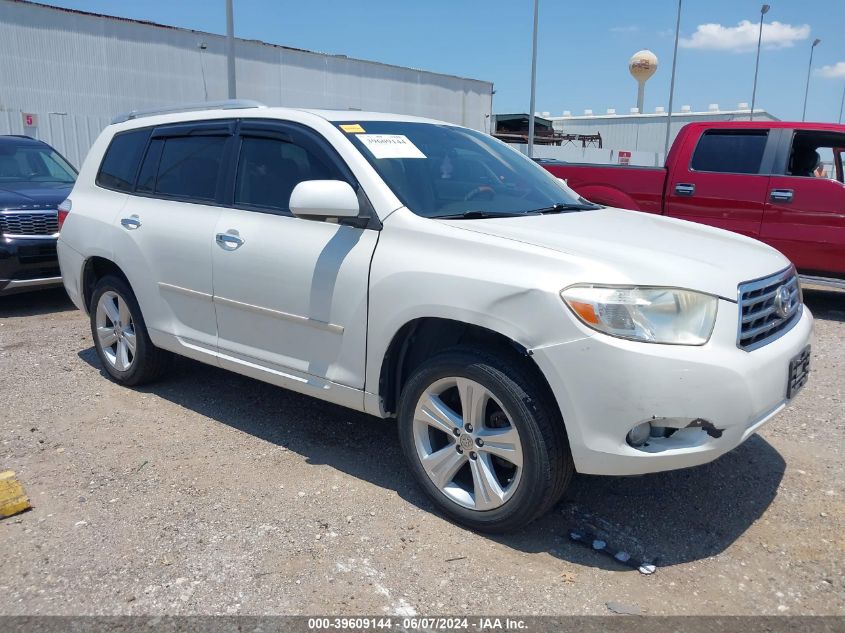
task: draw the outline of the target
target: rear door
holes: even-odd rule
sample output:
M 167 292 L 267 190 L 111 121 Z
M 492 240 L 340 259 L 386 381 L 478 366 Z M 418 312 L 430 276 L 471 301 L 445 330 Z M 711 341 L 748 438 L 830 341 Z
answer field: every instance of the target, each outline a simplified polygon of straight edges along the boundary
M 257 365 L 283 383 L 317 385 L 325 391 L 325 380 L 362 390 L 364 382 L 369 267 L 379 231 L 334 222 L 295 218 L 289 210 L 290 195 L 297 183 L 308 180 L 345 180 L 359 192 L 359 200 L 368 205 L 360 187 L 346 165 L 322 137 L 305 126 L 277 121 L 243 121 L 241 125 L 232 183 L 231 206 L 220 214 L 213 242 L 214 301 L 219 331 L 220 365 L 247 374 Z
M 214 243 L 214 231 L 221 213 L 220 201 L 224 188 L 223 173 L 233 136 L 234 122 L 215 121 L 157 127 L 153 130 L 133 193 L 116 219 L 118 240 L 114 249 L 119 264 L 129 277 L 154 340 L 160 336 L 176 336 L 175 344 L 202 349 L 206 353 L 216 353 L 217 331 L 212 296 L 211 250 Z
M 707 129 L 697 140 L 692 134 L 688 139 L 689 147 L 683 148 L 682 155 L 692 156 L 687 165 L 679 162 L 669 173 L 666 194 L 666 215 L 721 228 L 758 238 L 762 221 L 771 164 L 776 147 L 769 143 L 770 129 Z
M 803 274 L 826 277 L 845 278 L 845 186 L 842 181 L 843 175 L 841 147 L 845 146 L 845 134 L 838 133 L 788 130 L 779 153 L 777 173 L 770 178 L 768 197 L 760 239 L 782 251 Z

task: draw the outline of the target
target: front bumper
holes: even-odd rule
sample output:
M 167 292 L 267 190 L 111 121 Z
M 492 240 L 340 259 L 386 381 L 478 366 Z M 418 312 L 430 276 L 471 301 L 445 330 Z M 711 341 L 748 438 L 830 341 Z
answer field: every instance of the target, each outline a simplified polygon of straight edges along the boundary
M 12 239 L 0 236 L 0 296 L 19 292 L 60 286 L 62 282 L 56 251 L 56 238 L 38 238 L 32 239 L 18 238 Z
M 800 320 L 785 335 L 750 353 L 736 348 L 738 304 L 720 299 L 717 321 L 709 343 L 699 347 L 638 343 L 596 333 L 582 340 L 532 349 L 536 361 L 550 383 L 565 422 L 576 469 L 583 474 L 630 475 L 682 468 L 707 463 L 736 447 L 787 405 L 788 363 L 810 343 L 814 318 L 805 306 Z M 633 448 L 625 440 L 628 430 L 646 420 L 656 425 L 683 428 L 670 437 L 650 440 L 647 447 Z

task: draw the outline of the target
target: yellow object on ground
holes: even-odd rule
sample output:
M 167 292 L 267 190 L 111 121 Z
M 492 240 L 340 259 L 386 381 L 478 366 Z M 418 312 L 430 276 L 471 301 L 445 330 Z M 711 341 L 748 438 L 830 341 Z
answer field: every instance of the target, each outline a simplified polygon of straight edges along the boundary
M 22 486 L 15 476 L 14 471 L 4 471 L 0 473 L 0 519 L 12 516 L 31 508 L 31 505 L 26 495 Z

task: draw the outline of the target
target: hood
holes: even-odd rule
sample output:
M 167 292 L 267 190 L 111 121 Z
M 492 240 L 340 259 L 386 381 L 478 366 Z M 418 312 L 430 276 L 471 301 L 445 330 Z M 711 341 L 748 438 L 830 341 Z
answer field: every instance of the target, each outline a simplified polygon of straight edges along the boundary
M 7 209 L 42 209 L 46 208 L 55 209 L 62 201 L 68 197 L 73 187 L 73 183 L 33 182 L 18 182 L 4 183 L 0 182 L 0 210 Z
M 767 276 L 787 268 L 791 263 L 780 252 L 754 239 L 712 227 L 635 211 L 605 208 L 593 211 L 494 219 L 443 221 L 455 227 L 549 249 L 588 261 L 596 271 L 596 279 L 583 279 L 584 283 L 617 283 L 679 287 L 714 294 L 733 301 L 737 299 L 737 286 L 742 282 Z

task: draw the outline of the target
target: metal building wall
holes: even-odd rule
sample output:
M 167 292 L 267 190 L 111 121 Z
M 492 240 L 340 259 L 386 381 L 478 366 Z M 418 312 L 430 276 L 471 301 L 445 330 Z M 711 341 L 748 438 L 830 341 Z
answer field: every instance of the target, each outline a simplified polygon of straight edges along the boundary
M 25 134 L 43 140 L 55 148 L 76 167 L 80 167 L 90 147 L 102 130 L 110 121 L 111 117 L 81 116 L 52 112 L 37 113 L 38 119 L 38 127 L 25 129 L 20 111 L 0 110 L 0 134 Z
M 167 104 L 223 99 L 227 97 L 225 42 L 224 36 L 54 8 L 15 0 L 0 1 L 0 133 L 24 133 L 21 111 L 37 114 L 37 127 L 25 131 L 52 144 L 78 166 L 99 131 L 117 113 Z M 488 82 L 283 47 L 255 41 L 235 40 L 238 98 L 261 100 L 268 105 L 299 107 L 374 110 L 430 117 L 485 130 L 489 122 L 493 85 Z M 198 48 L 203 41 L 208 49 Z

